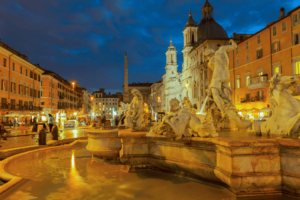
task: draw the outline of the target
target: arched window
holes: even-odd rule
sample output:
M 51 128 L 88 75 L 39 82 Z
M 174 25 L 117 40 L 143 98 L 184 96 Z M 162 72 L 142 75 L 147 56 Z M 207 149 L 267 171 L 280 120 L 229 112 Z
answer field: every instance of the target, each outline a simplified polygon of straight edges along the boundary
M 194 44 L 194 32 L 192 32 L 192 44 Z

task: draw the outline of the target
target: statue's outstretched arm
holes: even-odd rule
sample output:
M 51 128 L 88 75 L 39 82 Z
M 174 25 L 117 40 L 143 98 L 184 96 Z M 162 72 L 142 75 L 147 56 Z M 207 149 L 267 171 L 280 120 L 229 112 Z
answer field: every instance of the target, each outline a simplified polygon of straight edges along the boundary
M 233 50 L 237 48 L 237 45 L 234 40 L 230 39 L 229 43 L 230 41 L 231 43 L 231 45 L 224 46 L 220 47 L 222 48 L 227 52 Z

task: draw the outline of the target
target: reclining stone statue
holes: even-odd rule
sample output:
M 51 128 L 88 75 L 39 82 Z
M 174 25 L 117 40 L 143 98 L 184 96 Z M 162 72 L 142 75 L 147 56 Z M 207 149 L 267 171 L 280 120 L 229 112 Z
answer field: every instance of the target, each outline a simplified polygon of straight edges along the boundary
M 134 96 L 134 97 L 131 102 L 126 113 L 125 124 L 126 127 L 128 127 L 133 130 L 144 130 L 146 129 L 147 121 L 144 117 L 143 102 L 143 97 L 140 92 L 140 91 L 136 89 L 132 89 L 132 93 Z
M 163 135 L 167 137 L 175 137 L 175 139 L 180 139 L 183 137 L 189 138 L 192 137 L 214 137 L 218 136 L 212 123 L 202 124 L 200 119 L 196 116 L 195 111 L 190 105 L 188 102 L 190 101 L 188 97 L 185 97 L 182 102 L 184 106 L 182 109 L 180 106 L 180 101 L 175 98 L 171 99 L 169 103 L 170 103 L 170 112 L 164 117 L 162 122 L 155 124 L 151 129 L 147 136 L 159 135 Z

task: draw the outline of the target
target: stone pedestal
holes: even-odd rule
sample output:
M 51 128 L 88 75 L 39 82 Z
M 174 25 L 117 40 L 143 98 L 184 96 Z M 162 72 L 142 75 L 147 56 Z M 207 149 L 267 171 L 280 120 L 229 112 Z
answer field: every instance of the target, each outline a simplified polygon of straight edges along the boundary
M 118 136 L 118 130 L 116 129 L 100 130 L 102 129 L 86 129 L 85 131 L 89 134 L 88 139 L 88 144 L 86 148 L 87 150 L 93 154 L 93 155 L 103 159 L 118 159 L 119 157 L 119 152 L 121 148 L 121 141 L 119 137 Z
M 119 130 L 119 137 L 121 138 L 122 148 L 120 151 L 120 161 L 124 164 L 126 164 L 138 167 L 146 167 L 148 164 L 148 147 L 147 138 L 146 136 L 147 132 L 138 131 L 134 131 L 129 129 L 124 129 L 126 130 Z
M 237 195 L 248 195 L 271 194 L 280 194 L 282 182 L 279 149 L 279 141 L 270 139 L 262 140 L 235 140 L 223 138 L 214 138 L 212 142 L 216 144 L 216 161 L 215 174 L 220 180 L 228 185 L 230 190 L 234 192 Z
M 283 193 L 295 196 L 300 196 L 300 144 L 300 140 L 282 139 L 278 142 L 280 142 L 281 167 L 282 173 L 282 187 Z

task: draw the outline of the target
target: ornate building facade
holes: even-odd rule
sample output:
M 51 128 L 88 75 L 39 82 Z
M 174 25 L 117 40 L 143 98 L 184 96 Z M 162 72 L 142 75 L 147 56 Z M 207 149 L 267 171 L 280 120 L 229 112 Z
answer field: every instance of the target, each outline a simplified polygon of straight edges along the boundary
M 176 98 L 181 101 L 187 94 L 194 108 L 199 110 L 206 96 L 205 90 L 208 89 L 209 81 L 212 75 L 212 71 L 207 68 L 207 62 L 203 54 L 206 48 L 210 48 L 216 51 L 220 46 L 229 44 L 229 39 L 225 30 L 213 19 L 213 8 L 207 0 L 202 9 L 202 19 L 198 25 L 194 20 L 190 10 L 188 21 L 183 31 L 183 35 L 184 45 L 182 50 L 183 56 L 182 72 L 178 72 L 177 56 L 177 52 L 171 40 L 166 55 L 166 74 L 162 76 L 162 83 L 155 83 L 155 86 L 151 87 L 151 99 L 153 99 L 153 113 L 164 112 L 169 112 L 169 102 L 172 98 Z M 245 37 L 245 35 L 240 35 L 241 37 Z
M 233 51 L 228 52 L 230 67 L 229 65 L 231 81 L 229 83 L 234 92 L 232 98 L 237 108 L 241 110 L 240 114 L 247 117 L 254 119 L 266 116 L 270 110 L 269 93 L 269 81 L 276 72 L 286 76 L 296 75 L 300 81 L 300 6 L 285 14 L 285 8 L 281 8 L 278 20 L 270 23 L 263 29 L 254 34 L 238 34 L 234 33 L 232 38 L 237 44 L 237 49 Z M 204 51 L 208 48 L 212 49 L 216 51 L 220 46 L 228 45 L 230 40 L 226 32 L 213 18 L 213 8 L 207 0 L 202 9 L 202 19 L 198 25 L 193 19 L 192 13 L 190 12 L 188 21 L 183 31 L 184 46 L 182 51 L 183 57 L 182 72 L 177 72 L 176 50 L 171 41 L 166 54 L 167 58 L 166 73 L 163 77 L 162 83 L 155 83 L 151 88 L 152 108 L 153 113 L 169 111 L 168 104 L 169 100 L 176 97 L 180 102 L 184 96 L 188 95 L 194 108 L 199 111 L 206 97 L 206 93 L 212 76 L 213 71 L 207 67 L 207 61 L 203 55 Z M 292 88 L 293 95 L 300 98 L 300 87 Z

